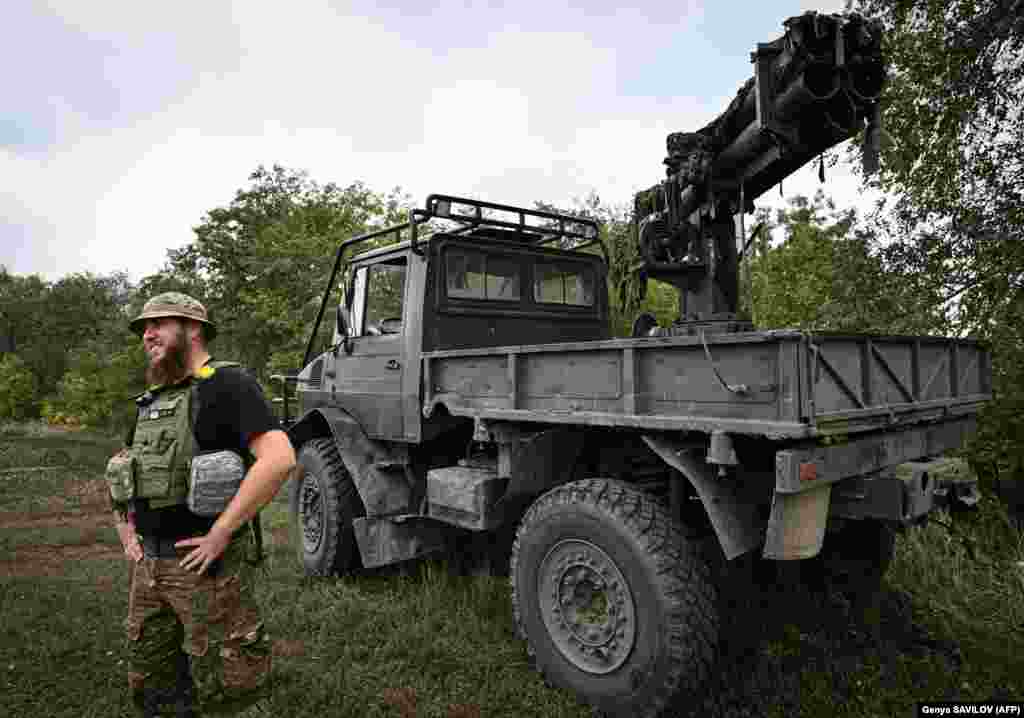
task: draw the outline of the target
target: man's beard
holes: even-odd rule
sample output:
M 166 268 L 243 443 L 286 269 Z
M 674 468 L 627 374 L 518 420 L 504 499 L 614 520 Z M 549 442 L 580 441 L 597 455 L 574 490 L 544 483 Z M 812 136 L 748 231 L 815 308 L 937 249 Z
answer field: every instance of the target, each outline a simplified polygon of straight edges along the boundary
M 159 385 L 164 386 L 176 383 L 185 378 L 191 363 L 191 348 L 184 327 L 180 327 L 174 336 L 171 344 L 164 344 L 163 356 L 159 360 L 151 361 L 146 370 L 146 379 L 149 386 Z

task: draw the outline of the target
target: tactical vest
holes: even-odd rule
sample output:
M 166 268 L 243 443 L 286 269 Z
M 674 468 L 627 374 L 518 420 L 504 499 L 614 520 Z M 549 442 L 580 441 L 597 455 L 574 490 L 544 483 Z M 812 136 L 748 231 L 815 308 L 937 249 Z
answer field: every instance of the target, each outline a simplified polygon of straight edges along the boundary
M 198 450 L 193 427 L 198 411 L 197 384 L 207 379 L 219 368 L 241 366 L 234 362 L 208 362 L 197 375 L 172 386 L 152 388 L 137 401 L 139 405 L 132 446 L 128 450 L 124 467 L 116 477 L 108 470 L 112 498 L 119 502 L 147 498 L 150 508 L 156 509 L 186 503 L 191 462 Z

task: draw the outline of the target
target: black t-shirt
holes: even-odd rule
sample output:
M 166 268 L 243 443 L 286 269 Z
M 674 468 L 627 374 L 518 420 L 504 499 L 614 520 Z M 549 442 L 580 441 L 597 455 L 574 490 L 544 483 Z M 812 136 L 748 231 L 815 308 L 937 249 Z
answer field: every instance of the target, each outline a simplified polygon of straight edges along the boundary
M 248 436 L 281 428 L 259 385 L 252 376 L 239 367 L 222 367 L 206 380 L 199 381 L 194 399 L 200 403 L 194 429 L 199 451 L 214 451 L 230 449 L 242 452 L 243 457 L 248 450 Z M 136 507 L 136 528 L 141 533 L 168 538 L 184 538 L 206 533 L 216 519 L 194 515 L 184 504 L 152 511 L 144 506 Z

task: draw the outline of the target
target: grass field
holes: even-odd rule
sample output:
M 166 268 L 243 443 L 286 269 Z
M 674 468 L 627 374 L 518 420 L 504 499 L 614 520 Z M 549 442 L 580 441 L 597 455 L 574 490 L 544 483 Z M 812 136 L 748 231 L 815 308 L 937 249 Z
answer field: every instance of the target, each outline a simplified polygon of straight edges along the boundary
M 675 709 L 678 716 L 913 716 L 916 700 L 1024 699 L 1024 544 L 994 503 L 985 501 L 981 513 L 948 529 L 935 524 L 900 536 L 897 556 L 876 610 L 859 618 L 839 599 L 734 582 L 736 596 L 723 604 L 727 627 L 717 673 L 704 700 Z M 269 558 L 261 601 L 275 642 L 275 711 L 282 716 L 460 716 L 588 716 L 572 697 L 547 687 L 528 666 L 525 648 L 512 634 L 509 588 L 505 579 L 451 577 L 443 563 L 429 562 L 404 572 L 312 581 L 298 573 L 284 504 L 278 501 L 264 513 Z M 0 428 L 0 716 L 130 716 L 121 651 L 129 571 L 108 518 L 102 469 L 116 444 L 100 436 L 16 427 Z

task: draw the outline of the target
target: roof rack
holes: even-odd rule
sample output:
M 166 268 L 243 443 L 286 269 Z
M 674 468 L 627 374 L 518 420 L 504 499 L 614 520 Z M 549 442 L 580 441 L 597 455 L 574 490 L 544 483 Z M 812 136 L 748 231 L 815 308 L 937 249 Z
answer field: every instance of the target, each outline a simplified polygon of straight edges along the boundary
M 544 243 L 558 239 L 581 240 L 587 243 L 593 243 L 599 240 L 599 226 L 596 220 L 534 209 L 530 209 L 441 194 L 430 194 L 427 199 L 422 214 L 427 217 L 434 217 L 454 221 L 470 228 L 485 226 L 516 230 L 523 235 L 535 235 L 525 240 L 530 243 Z M 508 215 L 514 216 L 515 220 L 507 219 Z
M 442 194 L 432 194 L 427 197 L 424 209 L 411 209 L 408 222 L 375 230 L 347 239 L 339 245 L 327 286 L 333 285 L 347 248 L 374 239 L 394 234 L 396 242 L 400 242 L 402 232 L 409 229 L 411 250 L 422 256 L 423 250 L 419 247 L 417 226 L 435 218 L 453 221 L 463 225 L 456 233 L 487 227 L 516 230 L 526 244 L 540 245 L 557 240 L 581 240 L 579 244 L 575 244 L 569 249 L 576 250 L 598 243 L 607 262 L 609 257 L 606 247 L 600 237 L 598 220 L 533 209 L 529 209 Z M 316 334 L 326 308 L 330 292 L 325 291 L 303 358 L 303 367 L 308 363 Z M 504 216 L 514 215 L 516 220 L 502 219 L 497 213 Z M 470 212 L 456 211 L 461 208 L 468 208 Z

